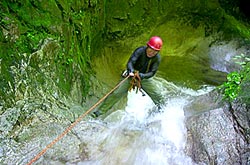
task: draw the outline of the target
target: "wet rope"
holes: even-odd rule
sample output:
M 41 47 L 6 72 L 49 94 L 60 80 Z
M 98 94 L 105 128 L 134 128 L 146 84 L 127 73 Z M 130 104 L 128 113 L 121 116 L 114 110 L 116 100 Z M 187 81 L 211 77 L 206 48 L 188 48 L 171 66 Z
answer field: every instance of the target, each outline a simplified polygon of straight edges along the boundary
M 134 91 L 136 88 L 136 92 L 137 94 L 139 90 L 142 94 L 142 96 L 145 96 L 145 94 L 142 90 L 141 85 L 141 79 L 139 75 L 139 73 L 137 70 L 134 74 L 134 76 L 131 81 L 130 83 L 131 85 L 129 89 L 130 92 L 133 88 Z
M 109 92 L 94 105 L 88 110 L 78 118 L 67 128 L 66 128 L 64 132 L 62 133 L 55 139 L 49 144 L 39 153 L 26 165 L 30 165 L 37 161 L 41 156 L 45 154 L 45 152 L 61 139 L 78 123 L 89 113 L 95 108 L 114 91 L 123 83 L 131 76 L 128 76 L 121 81 Z

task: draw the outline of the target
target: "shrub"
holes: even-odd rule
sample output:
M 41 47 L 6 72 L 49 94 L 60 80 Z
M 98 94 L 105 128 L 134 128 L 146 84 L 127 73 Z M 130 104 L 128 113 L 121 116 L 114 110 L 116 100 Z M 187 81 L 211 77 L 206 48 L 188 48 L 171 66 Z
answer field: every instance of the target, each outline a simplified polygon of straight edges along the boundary
M 241 70 L 237 72 L 237 71 L 232 72 L 227 75 L 227 82 L 224 82 L 220 87 L 219 85 L 219 89 L 221 89 L 223 94 L 223 98 L 226 100 L 232 101 L 236 99 L 239 95 L 242 95 L 239 93 L 245 93 L 245 89 L 246 90 L 248 89 L 244 87 L 245 85 L 243 84 L 249 84 L 249 79 L 250 63 L 250 58 L 247 57 L 243 54 L 240 55 L 235 57 L 236 63 L 240 65 L 241 65 L 242 69 Z

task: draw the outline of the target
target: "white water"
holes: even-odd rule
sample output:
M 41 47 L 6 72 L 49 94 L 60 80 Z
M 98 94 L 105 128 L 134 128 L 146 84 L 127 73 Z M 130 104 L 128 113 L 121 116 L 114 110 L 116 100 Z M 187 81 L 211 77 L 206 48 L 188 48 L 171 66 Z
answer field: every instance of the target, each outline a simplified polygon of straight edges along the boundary
M 161 90 L 161 94 L 165 96 L 166 100 L 161 113 L 154 112 L 155 107 L 151 99 L 147 96 L 143 97 L 141 93 L 129 92 L 128 97 L 127 106 L 123 109 L 117 110 L 102 120 L 84 120 L 77 124 L 72 131 L 51 148 L 35 163 L 40 164 L 52 164 L 59 165 L 63 164 L 72 165 L 184 165 L 193 165 L 192 159 L 185 154 L 185 150 L 187 131 L 185 125 L 184 107 L 188 103 L 190 98 L 209 92 L 212 88 L 207 87 L 198 91 L 179 87 L 160 78 L 155 78 L 155 83 Z M 61 134 L 68 124 L 63 125 L 52 120 L 51 122 L 39 123 L 32 126 L 30 132 L 28 129 L 24 129 L 20 137 L 22 140 L 20 144 L 14 140 L 5 140 L 3 149 L 0 149 L 0 164 L 26 164 L 47 145 L 56 138 L 57 135 Z M 70 110 L 74 111 L 74 107 Z
M 193 165 L 191 158 L 184 153 L 186 141 L 187 131 L 185 127 L 185 119 L 183 107 L 187 104 L 189 95 L 199 95 L 199 93 L 205 93 L 205 91 L 193 91 L 189 89 L 182 89 L 170 84 L 167 86 L 177 90 L 182 91 L 181 94 L 177 92 L 175 98 L 172 94 L 172 97 L 166 99 L 166 103 L 162 113 L 154 113 L 153 115 L 149 115 L 149 113 L 154 107 L 152 100 L 147 96 L 142 97 L 140 93 L 130 92 L 128 94 L 128 101 L 125 110 L 118 110 L 114 112 L 105 119 L 106 128 L 104 131 L 95 133 L 95 141 L 89 148 L 91 157 L 89 161 L 83 161 L 77 164 L 98 164 L 102 165 L 104 164 L 115 165 L 119 164 L 130 165 L 188 165 Z M 169 93 L 166 89 L 161 92 L 163 93 Z

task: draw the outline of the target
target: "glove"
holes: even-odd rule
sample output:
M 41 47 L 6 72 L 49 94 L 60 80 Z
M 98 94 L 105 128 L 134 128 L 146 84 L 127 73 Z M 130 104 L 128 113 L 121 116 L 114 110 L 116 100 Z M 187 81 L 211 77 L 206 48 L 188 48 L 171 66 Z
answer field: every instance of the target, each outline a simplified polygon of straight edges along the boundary
M 134 77 L 136 75 L 132 72 L 130 72 L 129 75 L 130 77 Z
M 124 77 L 124 78 L 128 76 L 129 75 L 128 70 L 124 70 L 122 73 L 122 77 Z

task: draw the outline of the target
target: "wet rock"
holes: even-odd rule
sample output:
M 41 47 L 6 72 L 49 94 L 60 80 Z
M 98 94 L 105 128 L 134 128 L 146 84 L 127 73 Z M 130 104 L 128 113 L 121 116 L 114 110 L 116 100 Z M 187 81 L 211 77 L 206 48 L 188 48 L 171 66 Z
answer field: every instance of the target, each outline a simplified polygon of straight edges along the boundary
M 187 117 L 197 115 L 208 111 L 211 110 L 221 107 L 221 101 L 222 99 L 218 92 L 215 90 L 212 91 L 204 95 L 193 97 L 188 104 L 184 107 L 185 115 Z
M 217 107 L 211 104 L 211 109 L 207 111 L 200 113 L 193 114 L 193 115 L 188 117 L 186 121 L 187 131 L 188 131 L 187 140 L 186 152 L 196 163 L 201 164 L 250 164 L 250 159 L 249 128 L 249 122 L 250 120 L 249 115 L 249 111 L 247 107 L 238 103 L 231 106 L 232 105 L 225 104 L 220 106 L 217 103 Z M 213 100 L 211 93 L 209 97 L 209 95 L 202 96 L 193 102 L 193 105 L 189 105 L 189 109 L 191 107 L 197 108 L 196 104 L 202 105 L 205 104 L 209 104 L 209 100 Z
M 237 64 L 238 61 L 238 63 L 241 62 L 246 61 L 243 56 L 244 55 L 249 54 L 249 52 L 247 48 L 249 46 L 242 45 L 241 42 L 234 40 L 233 41 L 227 42 L 222 42 L 214 44 L 210 47 L 209 54 L 210 64 L 212 69 L 213 68 L 215 70 L 228 73 L 234 71 L 239 70 L 241 69 L 241 65 Z

